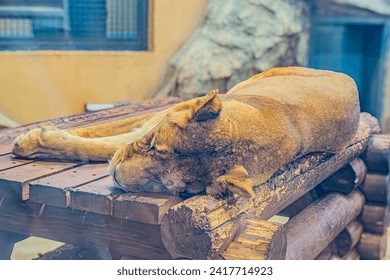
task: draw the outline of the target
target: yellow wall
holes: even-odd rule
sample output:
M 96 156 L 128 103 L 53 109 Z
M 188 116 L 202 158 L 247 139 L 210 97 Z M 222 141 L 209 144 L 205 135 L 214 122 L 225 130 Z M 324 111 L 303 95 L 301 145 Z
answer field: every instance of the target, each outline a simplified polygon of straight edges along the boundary
M 108 102 L 124 100 L 139 101 L 143 99 L 152 97 L 163 79 L 168 61 L 175 52 L 191 34 L 199 23 L 210 0 L 156 0 L 152 2 L 151 15 L 152 21 L 150 50 L 143 52 L 91 52 L 77 51 L 0 52 L 0 112 L 21 123 L 28 123 L 81 112 L 84 110 L 84 104 L 88 102 Z

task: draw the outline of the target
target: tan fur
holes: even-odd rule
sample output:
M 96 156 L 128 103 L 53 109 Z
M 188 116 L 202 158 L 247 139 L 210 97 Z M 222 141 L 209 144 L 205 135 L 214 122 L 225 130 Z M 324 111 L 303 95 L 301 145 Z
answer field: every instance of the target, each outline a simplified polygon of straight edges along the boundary
M 204 191 L 216 197 L 223 197 L 235 193 L 248 197 L 254 197 L 253 187 L 266 181 L 284 164 L 304 154 L 317 151 L 339 152 L 348 145 L 356 132 L 359 118 L 359 106 L 357 90 L 354 81 L 345 74 L 299 67 L 284 67 L 269 70 L 238 84 L 225 94 L 219 95 L 217 89 L 205 96 L 180 103 L 165 111 L 149 115 L 137 117 L 113 123 L 65 131 L 52 128 L 38 128 L 18 137 L 15 141 L 13 153 L 22 157 L 49 157 L 73 159 L 106 160 L 111 158 L 110 171 L 118 185 L 126 191 L 144 191 L 197 194 Z

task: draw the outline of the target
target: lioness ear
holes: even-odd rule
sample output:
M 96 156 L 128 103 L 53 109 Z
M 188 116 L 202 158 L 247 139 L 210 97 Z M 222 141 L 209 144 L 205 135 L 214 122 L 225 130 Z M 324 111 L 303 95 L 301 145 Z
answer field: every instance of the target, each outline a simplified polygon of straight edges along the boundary
M 214 89 L 209 93 L 205 96 L 200 98 L 196 101 L 195 108 L 194 112 L 192 116 L 193 120 L 200 122 L 215 118 L 218 116 L 221 109 L 221 102 L 218 97 L 219 90 L 218 89 Z

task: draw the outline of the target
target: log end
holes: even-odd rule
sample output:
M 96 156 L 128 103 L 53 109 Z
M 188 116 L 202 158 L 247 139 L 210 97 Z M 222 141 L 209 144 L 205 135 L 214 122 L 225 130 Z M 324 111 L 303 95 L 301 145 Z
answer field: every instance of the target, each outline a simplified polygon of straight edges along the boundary
M 286 254 L 287 242 L 286 234 L 283 225 L 271 222 L 252 219 L 246 219 L 242 227 L 228 247 L 221 255 L 223 259 L 228 260 L 280 260 L 285 259 Z

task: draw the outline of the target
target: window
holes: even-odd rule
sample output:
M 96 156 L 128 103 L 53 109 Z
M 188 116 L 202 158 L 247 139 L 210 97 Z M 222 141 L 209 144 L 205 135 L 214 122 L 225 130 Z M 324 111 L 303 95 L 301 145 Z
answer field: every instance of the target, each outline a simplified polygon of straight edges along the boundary
M 147 50 L 148 0 L 1 0 L 0 5 L 0 50 L 42 50 L 46 49 L 59 50 Z

